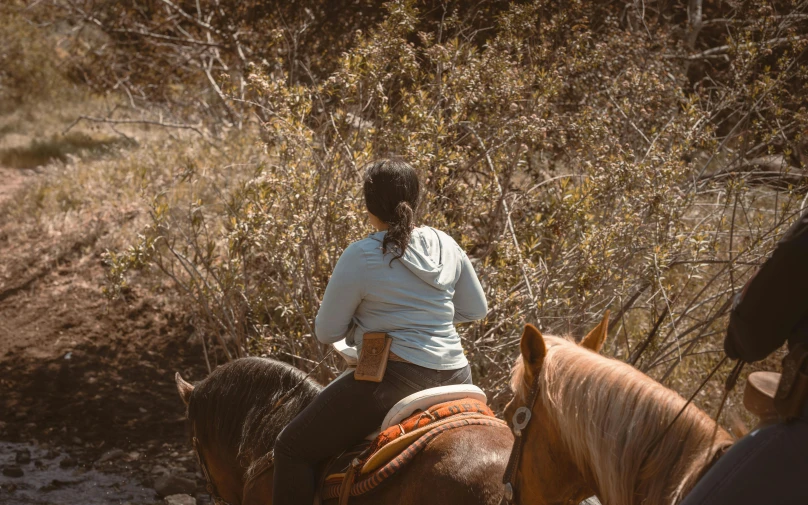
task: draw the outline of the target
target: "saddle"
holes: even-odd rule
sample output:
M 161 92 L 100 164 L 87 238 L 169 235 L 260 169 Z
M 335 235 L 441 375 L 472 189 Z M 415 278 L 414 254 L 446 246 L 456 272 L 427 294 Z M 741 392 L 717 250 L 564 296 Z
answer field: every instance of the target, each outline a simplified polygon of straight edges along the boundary
M 744 392 L 743 401 L 744 407 L 758 418 L 758 428 L 779 421 L 779 416 L 774 401 L 781 376 L 779 373 L 767 371 L 757 371 L 749 374 Z
M 389 411 L 378 432 L 368 436 L 364 442 L 331 460 L 322 473 L 319 495 L 315 505 L 327 500 L 339 499 L 339 505 L 347 504 L 349 499 L 372 491 L 403 468 L 436 437 L 447 431 L 471 425 L 505 426 L 505 422 L 497 419 L 486 403 L 486 396 L 478 387 L 470 385 L 454 385 L 433 388 L 418 392 L 401 400 Z

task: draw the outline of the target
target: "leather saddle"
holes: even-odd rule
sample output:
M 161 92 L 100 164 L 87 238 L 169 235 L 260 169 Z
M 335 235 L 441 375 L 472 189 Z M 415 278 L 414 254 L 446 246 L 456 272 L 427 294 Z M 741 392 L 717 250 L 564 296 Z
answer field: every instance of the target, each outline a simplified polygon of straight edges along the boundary
M 346 504 L 351 497 L 368 493 L 406 466 L 432 439 L 447 431 L 471 425 L 505 425 L 504 421 L 497 419 L 487 404 L 486 395 L 479 387 L 471 385 L 450 385 L 423 390 L 404 398 L 391 408 L 377 431 L 368 435 L 363 443 L 346 451 L 329 462 L 323 470 L 316 505 L 328 500 L 338 499 L 340 505 Z M 334 345 L 350 366 L 351 360 L 345 354 L 345 346 Z M 344 373 L 351 373 L 350 369 Z
M 758 417 L 759 422 L 757 427 L 761 427 L 770 424 L 779 420 L 778 413 L 775 407 L 774 399 L 777 391 L 781 376 L 780 373 L 765 371 L 757 371 L 749 374 L 744 391 L 743 402 L 744 407 L 751 413 Z
M 346 504 L 350 498 L 370 492 L 407 465 L 434 438 L 447 431 L 472 425 L 504 425 L 487 406 L 485 394 L 474 385 L 454 385 L 433 388 L 418 392 L 403 399 L 389 411 L 378 432 L 371 434 L 362 443 L 333 459 L 325 468 L 322 475 L 318 503 L 327 500 L 338 499 L 340 505 Z

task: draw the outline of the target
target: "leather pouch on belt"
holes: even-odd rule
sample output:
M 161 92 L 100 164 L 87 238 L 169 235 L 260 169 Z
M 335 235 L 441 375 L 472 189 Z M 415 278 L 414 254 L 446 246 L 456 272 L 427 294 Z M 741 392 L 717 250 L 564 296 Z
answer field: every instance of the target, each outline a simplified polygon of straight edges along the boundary
M 774 399 L 774 406 L 780 416 L 786 420 L 791 420 L 800 416 L 808 398 L 808 347 L 800 343 L 793 348 L 783 360 L 783 368 L 777 392 Z
M 381 382 L 384 376 L 390 352 L 392 342 L 392 338 L 385 333 L 366 333 L 363 337 L 362 346 L 356 369 L 354 373 L 354 379 L 359 380 L 377 382 Z

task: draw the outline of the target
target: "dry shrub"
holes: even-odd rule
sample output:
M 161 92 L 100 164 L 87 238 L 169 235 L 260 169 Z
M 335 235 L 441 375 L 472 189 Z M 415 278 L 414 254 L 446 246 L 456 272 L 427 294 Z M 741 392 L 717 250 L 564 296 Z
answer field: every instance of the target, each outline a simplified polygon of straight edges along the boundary
M 732 35 L 725 45 L 706 49 L 699 45 L 713 36 L 704 20 L 684 17 L 684 28 L 672 25 L 661 6 L 649 3 L 649 12 L 582 1 L 556 2 L 539 0 L 503 7 L 487 29 L 484 43 L 461 9 L 421 12 L 419 2 L 388 1 L 383 19 L 357 35 L 326 76 L 306 82 L 291 78 L 289 66 L 267 63 L 256 57 L 243 86 L 226 87 L 233 108 L 251 106 L 259 118 L 265 153 L 251 177 L 225 187 L 229 166 L 182 178 L 153 202 L 151 224 L 132 248 L 110 255 L 112 285 L 121 286 L 131 268 L 153 267 L 169 277 L 192 305 L 197 326 L 222 358 L 264 353 L 308 368 L 325 353 L 310 335 L 319 300 L 341 250 L 367 233 L 359 183 L 364 163 L 393 153 L 405 156 L 421 172 L 426 193 L 419 220 L 449 232 L 468 250 L 488 294 L 489 316 L 460 330 L 478 381 L 500 402 L 507 395 L 506 378 L 523 323 L 539 323 L 545 332 L 583 335 L 609 307 L 613 315 L 609 351 L 687 394 L 718 361 L 729 302 L 805 203 L 806 179 L 802 155 L 805 107 L 804 14 L 789 22 L 760 1 L 728 6 L 739 21 L 722 27 Z M 803 3 L 790 12 L 805 12 Z

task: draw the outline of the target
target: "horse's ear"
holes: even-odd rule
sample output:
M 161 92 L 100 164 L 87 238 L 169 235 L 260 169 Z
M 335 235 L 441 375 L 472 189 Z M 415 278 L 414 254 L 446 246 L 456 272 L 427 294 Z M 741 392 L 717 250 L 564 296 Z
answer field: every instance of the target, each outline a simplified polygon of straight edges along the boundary
M 606 338 L 608 333 L 609 319 L 610 311 L 607 309 L 600 324 L 590 331 L 588 335 L 581 341 L 580 345 L 597 353 L 599 352 Z
M 178 392 L 182 400 L 187 407 L 190 401 L 190 396 L 195 386 L 185 381 L 180 375 L 178 371 L 175 375 L 175 380 Z
M 537 328 L 531 324 L 526 324 L 522 335 L 520 345 L 521 353 L 526 364 L 533 366 L 540 364 L 546 355 L 546 347 L 543 337 Z

